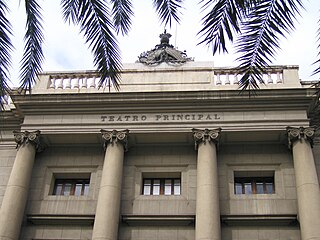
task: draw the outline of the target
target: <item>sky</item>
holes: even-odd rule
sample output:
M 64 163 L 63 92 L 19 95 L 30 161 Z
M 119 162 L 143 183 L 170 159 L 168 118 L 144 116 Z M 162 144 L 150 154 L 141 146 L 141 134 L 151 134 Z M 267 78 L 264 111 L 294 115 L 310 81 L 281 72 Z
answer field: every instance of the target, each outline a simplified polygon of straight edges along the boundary
M 60 5 L 60 0 L 39 0 L 43 13 L 45 41 L 43 47 L 45 58 L 43 65 L 43 71 L 59 71 L 88 70 L 95 69 L 92 55 L 81 34 L 79 34 L 79 28 L 64 22 L 62 16 L 62 11 Z M 301 12 L 301 17 L 297 18 L 296 30 L 284 39 L 281 40 L 281 50 L 277 53 L 276 58 L 271 65 L 299 65 L 299 71 L 300 79 L 305 80 L 319 80 L 320 76 L 316 75 L 311 76 L 315 66 L 311 64 L 317 60 L 317 34 L 318 26 L 317 22 L 320 17 L 320 0 L 304 0 L 305 6 L 305 10 Z M 195 61 L 213 61 L 215 67 L 234 67 L 238 65 L 235 60 L 237 56 L 233 51 L 232 46 L 230 46 L 229 54 L 216 54 L 214 57 L 210 48 L 205 45 L 198 45 L 199 41 L 197 34 L 201 27 L 201 5 L 197 4 L 199 0 L 185 0 L 185 3 L 180 24 L 173 24 L 171 28 L 166 27 L 167 31 L 172 34 L 170 43 L 175 46 L 181 51 L 186 50 L 188 57 L 193 57 Z M 132 20 L 132 28 L 128 35 L 124 36 L 119 35 L 118 38 L 123 63 L 132 63 L 136 61 L 141 53 L 152 49 L 160 41 L 159 34 L 163 32 L 165 27 L 161 24 L 153 7 L 152 0 L 132 0 L 135 15 Z M 12 25 L 14 34 L 12 41 L 15 49 L 12 55 L 12 68 L 10 72 L 13 86 L 19 86 L 19 73 L 20 61 L 22 57 L 24 44 L 23 40 L 26 19 L 24 10 L 23 1 L 9 1 L 9 7 L 11 11 L 8 17 Z

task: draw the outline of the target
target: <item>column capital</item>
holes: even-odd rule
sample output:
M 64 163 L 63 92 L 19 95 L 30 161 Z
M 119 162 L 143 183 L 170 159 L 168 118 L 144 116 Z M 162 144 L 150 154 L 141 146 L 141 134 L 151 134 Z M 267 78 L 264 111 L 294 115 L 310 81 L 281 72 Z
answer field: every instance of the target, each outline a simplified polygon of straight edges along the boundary
M 25 131 L 13 131 L 14 137 L 14 139 L 17 144 L 17 148 L 18 148 L 23 145 L 29 143 L 34 145 L 36 149 L 36 150 L 40 151 L 41 150 L 40 137 L 40 131 L 38 130 L 36 131 L 31 131 L 33 132 Z
M 293 143 L 298 140 L 304 139 L 308 141 L 309 141 L 311 146 L 313 145 L 313 140 L 315 133 L 315 128 L 313 127 L 288 127 L 286 128 L 287 132 L 288 142 L 289 148 L 291 148 Z
M 201 142 L 206 143 L 211 141 L 215 143 L 216 144 L 218 144 L 220 139 L 221 128 L 213 129 L 194 129 L 196 128 L 192 129 L 194 139 L 195 143 L 195 150 Z
M 119 142 L 123 144 L 125 151 L 129 150 L 128 149 L 128 137 L 129 131 L 128 129 L 120 131 L 116 130 L 109 131 L 107 130 L 101 129 L 100 131 L 102 135 L 102 138 L 104 142 L 104 148 L 108 148 L 107 147 L 108 144 L 112 144 L 116 142 Z

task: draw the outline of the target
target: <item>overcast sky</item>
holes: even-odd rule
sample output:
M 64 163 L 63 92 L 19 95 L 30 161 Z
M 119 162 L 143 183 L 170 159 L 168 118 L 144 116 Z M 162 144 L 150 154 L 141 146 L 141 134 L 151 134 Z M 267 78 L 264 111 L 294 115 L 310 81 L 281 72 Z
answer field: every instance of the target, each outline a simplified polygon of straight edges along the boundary
M 45 56 L 45 60 L 42 71 L 86 70 L 94 69 L 91 52 L 87 48 L 82 37 L 79 33 L 79 29 L 63 22 L 59 0 L 39 1 L 43 9 L 45 36 L 44 50 Z M 298 19 L 298 23 L 295 32 L 282 41 L 281 48 L 273 64 L 279 65 L 299 65 L 300 69 L 299 73 L 302 80 L 318 80 L 320 76 L 311 76 L 314 66 L 311 64 L 316 60 L 317 54 L 317 34 L 320 4 L 320 0 L 305 0 L 305 10 Z M 215 66 L 237 66 L 235 60 L 237 56 L 233 52 L 231 47 L 228 55 L 220 55 L 212 56 L 211 49 L 204 45 L 197 46 L 199 39 L 196 35 L 200 28 L 201 10 L 196 0 L 185 0 L 185 7 L 180 25 L 174 24 L 171 29 L 167 27 L 167 31 L 173 35 L 169 42 L 174 45 L 180 50 L 186 50 L 189 57 L 194 57 L 196 61 L 213 61 Z M 159 43 L 159 34 L 163 32 L 164 26 L 160 24 L 152 5 L 152 0 L 133 0 L 134 10 L 135 15 L 130 33 L 126 37 L 119 36 L 119 43 L 122 54 L 122 62 L 127 63 L 131 63 L 136 61 L 139 54 L 152 48 Z M 19 6 L 19 1 L 10 1 L 10 5 L 11 13 L 9 17 L 13 25 L 14 35 L 13 42 L 15 49 L 12 60 L 13 66 L 11 73 L 11 79 L 16 87 L 18 84 L 18 78 L 19 74 L 18 70 L 23 51 L 23 38 L 25 30 L 25 15 L 23 5 Z

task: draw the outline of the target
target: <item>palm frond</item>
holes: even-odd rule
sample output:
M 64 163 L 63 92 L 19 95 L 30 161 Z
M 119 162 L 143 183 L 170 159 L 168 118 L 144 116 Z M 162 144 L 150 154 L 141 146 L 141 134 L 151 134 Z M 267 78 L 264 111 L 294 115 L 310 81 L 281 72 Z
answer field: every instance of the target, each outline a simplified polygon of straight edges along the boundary
M 10 81 L 8 77 L 9 73 L 9 69 L 11 65 L 11 53 L 13 49 L 13 46 L 11 42 L 10 36 L 12 36 L 12 30 L 11 25 L 6 16 L 9 10 L 6 4 L 6 1 L 0 1 L 0 112 L 4 109 L 5 101 L 5 96 L 9 94 L 10 90 L 9 86 L 8 85 L 9 81 Z
M 161 21 L 163 23 L 166 25 L 169 23 L 170 28 L 173 20 L 172 19 L 178 23 L 180 22 L 181 9 L 182 7 L 183 0 L 153 0 L 153 4 L 156 9 L 156 10 Z
M 20 90 L 31 90 L 32 85 L 36 80 L 36 76 L 42 69 L 41 65 L 44 59 L 42 48 L 42 44 L 44 39 L 42 21 L 41 8 L 36 0 L 26 0 L 25 3 L 26 12 L 27 16 L 26 31 L 24 39 L 25 43 L 24 51 L 23 56 L 21 63 L 20 76 Z
M 61 4 L 63 16 L 64 21 L 67 22 L 76 24 L 78 23 L 79 7 L 79 0 L 61 0 Z
M 128 34 L 129 31 L 131 27 L 132 21 L 131 23 L 131 18 L 134 14 L 132 10 L 132 4 L 130 0 L 110 0 L 113 5 L 112 12 L 114 25 L 116 30 L 117 34 L 121 31 L 122 35 Z
M 227 42 L 225 35 L 226 34 L 229 41 L 233 42 L 233 32 L 239 33 L 240 29 L 239 24 L 239 7 L 234 0 L 220 0 L 214 4 L 214 1 L 208 0 L 203 4 L 202 9 L 203 11 L 212 8 L 202 19 L 202 23 L 203 27 L 198 34 L 204 39 L 198 44 L 205 44 L 212 47 L 213 55 L 217 52 L 227 52 L 226 42 Z
M 319 43 L 317 47 L 318 51 L 319 51 L 317 55 L 317 56 L 319 59 L 314 62 L 313 65 L 318 65 L 314 71 L 313 71 L 312 75 L 316 75 L 316 74 L 320 73 L 320 20 L 318 20 L 318 24 L 317 37 L 317 42 Z
M 117 41 L 113 32 L 113 25 L 109 18 L 110 14 L 106 5 L 106 1 L 100 0 L 79 0 L 79 14 L 78 19 L 81 26 L 81 31 L 84 34 L 86 41 L 92 49 L 94 56 L 94 64 L 96 65 L 101 77 L 99 84 L 100 87 L 107 85 L 110 89 L 112 84 L 117 89 L 119 89 L 120 73 L 121 67 L 122 69 L 120 52 Z
M 239 82 L 241 89 L 254 88 L 258 88 L 258 83 L 263 83 L 262 76 L 265 71 L 264 70 L 275 56 L 276 50 L 280 48 L 279 43 L 279 36 L 284 36 L 293 30 L 296 16 L 300 14 L 300 10 L 303 6 L 301 0 L 266 0 L 262 1 L 258 1 L 252 8 L 246 19 L 242 23 L 242 32 L 236 44 L 236 49 L 238 53 L 243 54 L 236 60 L 240 61 L 239 69 L 240 69 L 239 73 L 244 75 Z

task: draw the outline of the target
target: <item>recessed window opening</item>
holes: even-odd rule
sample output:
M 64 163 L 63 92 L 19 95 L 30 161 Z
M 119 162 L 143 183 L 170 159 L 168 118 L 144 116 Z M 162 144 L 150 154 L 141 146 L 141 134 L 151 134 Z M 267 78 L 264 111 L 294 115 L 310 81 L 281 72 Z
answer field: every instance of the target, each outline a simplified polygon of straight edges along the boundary
M 260 171 L 240 171 L 234 173 L 234 193 L 238 195 L 239 194 L 273 194 L 275 193 L 274 172 L 272 171 L 264 171 L 258 172 Z
M 85 196 L 89 194 L 90 178 L 90 174 L 56 174 L 55 176 L 53 189 L 52 194 L 53 195 L 68 196 Z
M 142 194 L 145 195 L 180 195 L 181 193 L 181 174 L 179 173 L 144 173 L 143 176 L 143 181 Z

